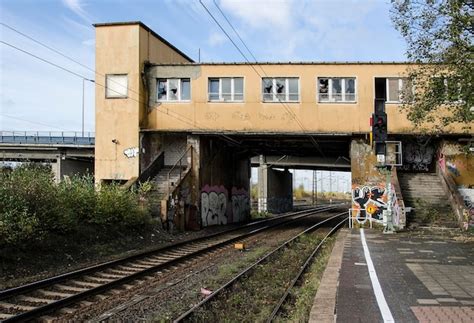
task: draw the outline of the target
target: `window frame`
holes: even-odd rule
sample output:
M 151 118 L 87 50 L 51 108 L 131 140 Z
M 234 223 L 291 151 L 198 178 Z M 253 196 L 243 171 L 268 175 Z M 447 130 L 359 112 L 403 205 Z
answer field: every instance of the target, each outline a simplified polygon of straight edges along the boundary
M 105 74 L 105 99 L 128 99 L 128 73 L 111 73 L 109 74 Z M 108 92 L 109 85 L 109 81 L 108 77 L 110 76 L 126 76 L 127 82 L 125 89 L 126 87 L 126 94 L 124 95 L 108 96 L 107 92 Z
M 261 78 L 261 102 L 264 103 L 301 103 L 301 85 L 299 76 L 266 76 Z M 288 91 L 285 91 L 285 100 L 279 100 L 274 98 L 277 98 L 276 87 L 276 79 L 285 79 L 285 87 Z M 289 100 L 290 95 L 289 88 L 289 79 L 297 79 L 298 93 L 298 100 Z M 271 94 L 269 93 L 264 93 L 263 80 L 265 79 L 272 79 L 272 93 L 273 100 L 265 100 L 265 94 Z
M 374 87 L 373 90 L 373 98 L 375 99 L 376 95 L 375 82 L 376 79 L 380 78 L 384 78 L 386 83 L 385 84 L 385 91 L 386 99 L 385 103 L 388 104 L 402 104 L 411 102 L 414 100 L 404 100 L 401 94 L 403 90 L 403 80 L 409 80 L 408 76 L 392 75 L 374 75 L 372 83 Z M 388 85 L 389 83 L 389 79 L 399 79 L 399 99 L 398 101 L 390 101 L 389 98 L 389 89 Z M 412 87 L 412 98 L 414 97 L 416 86 L 415 82 L 413 82 Z M 402 81 L 401 83 L 400 81 L 401 79 Z
M 161 77 L 163 78 L 158 77 L 157 79 L 156 77 L 156 102 L 169 103 L 182 103 L 191 102 L 192 94 L 192 82 L 190 77 L 167 77 L 169 78 Z M 169 97 L 169 84 L 170 80 L 178 80 L 177 100 L 170 100 Z M 182 100 L 181 96 L 182 84 L 182 80 L 189 80 L 189 99 Z M 159 99 L 159 88 L 160 80 L 166 80 L 167 91 L 166 95 L 166 99 Z
M 207 84 L 207 102 L 214 103 L 241 103 L 245 101 L 245 76 L 217 76 L 213 77 L 209 76 Z M 231 79 L 231 100 L 226 100 L 223 98 L 222 85 L 222 79 Z M 210 84 L 211 80 L 219 80 L 219 86 L 218 93 L 219 99 L 215 100 L 211 100 L 210 95 L 211 94 L 210 89 Z M 236 100 L 235 97 L 235 79 L 238 78 L 242 79 L 242 99 Z
M 358 80 L 357 76 L 316 76 L 316 102 L 319 104 L 354 104 L 358 102 Z M 329 99 L 332 97 L 332 79 L 340 79 L 345 81 L 341 83 L 341 89 L 342 97 L 344 97 L 344 100 L 338 101 Z M 328 95 L 329 101 L 321 101 L 320 96 L 319 79 L 328 79 Z M 346 92 L 345 93 L 346 85 L 346 79 L 354 79 L 354 100 L 345 100 Z

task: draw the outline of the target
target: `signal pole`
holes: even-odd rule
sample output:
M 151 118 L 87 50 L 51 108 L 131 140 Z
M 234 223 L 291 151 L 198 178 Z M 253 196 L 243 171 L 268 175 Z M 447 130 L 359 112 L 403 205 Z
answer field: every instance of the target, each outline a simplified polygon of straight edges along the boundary
M 381 173 L 386 175 L 385 188 L 387 196 L 387 209 L 383 211 L 383 220 L 384 228 L 383 232 L 386 234 L 391 234 L 395 233 L 393 225 L 392 210 L 391 174 L 392 166 L 386 164 L 386 142 L 388 138 L 388 130 L 387 115 L 385 111 L 385 99 L 375 99 L 375 110 L 372 116 L 372 136 L 374 143 L 375 152 L 377 159 L 377 163 Z

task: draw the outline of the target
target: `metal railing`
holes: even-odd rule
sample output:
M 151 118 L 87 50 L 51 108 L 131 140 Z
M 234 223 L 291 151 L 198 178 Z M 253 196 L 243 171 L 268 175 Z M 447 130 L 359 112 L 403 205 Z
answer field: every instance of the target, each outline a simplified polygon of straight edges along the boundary
M 177 169 L 179 172 L 179 179 L 177 182 L 177 184 L 181 182 L 184 173 L 186 172 L 192 167 L 193 163 L 193 147 L 191 144 L 172 167 L 168 173 L 167 175 L 168 191 L 167 197 L 169 198 L 170 194 L 172 193 L 172 189 L 171 176 L 173 172 Z M 186 157 L 186 163 L 182 162 Z M 185 164 L 186 168 L 182 168 Z
M 21 144 L 54 144 L 59 145 L 63 144 L 76 145 L 95 145 L 95 132 L 84 132 L 86 133 L 67 131 L 62 132 L 56 131 L 57 132 L 34 131 L 0 131 L 0 143 Z

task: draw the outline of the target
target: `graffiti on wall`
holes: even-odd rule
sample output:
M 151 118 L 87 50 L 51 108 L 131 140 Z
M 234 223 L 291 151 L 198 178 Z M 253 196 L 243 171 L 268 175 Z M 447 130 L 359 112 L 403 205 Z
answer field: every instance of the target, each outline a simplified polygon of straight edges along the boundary
M 244 189 L 238 189 L 234 187 L 231 191 L 232 193 L 232 222 L 238 222 L 246 220 L 250 211 L 250 200 L 248 191 Z
M 426 172 L 430 171 L 434 159 L 435 151 L 435 147 L 431 144 L 427 143 L 425 144 L 413 142 L 404 143 L 403 149 L 403 164 L 402 169 L 408 171 L 421 171 Z
M 383 211 L 388 209 L 388 197 L 384 183 L 373 186 L 365 186 L 353 185 L 352 192 L 352 196 L 353 208 L 356 213 L 355 217 L 359 223 L 364 223 L 368 220 L 383 223 Z M 394 225 L 402 225 L 404 221 L 402 218 L 402 210 L 397 198 L 394 186 L 393 185 L 390 191 L 391 195 L 391 205 L 393 221 Z
M 133 148 L 128 148 L 123 151 L 124 155 L 128 158 L 133 158 L 137 156 L 138 156 L 139 151 L 138 147 L 131 147 Z
M 207 226 L 221 224 L 228 224 L 227 210 L 228 190 L 223 186 L 210 186 L 206 185 L 201 191 L 201 213 L 202 225 Z
M 449 173 L 455 177 L 461 176 L 460 175 L 460 173 L 455 163 L 448 161 L 446 161 L 445 166 L 446 164 L 446 169 L 447 169 Z
M 474 189 L 472 188 L 459 187 L 458 190 L 462 197 L 467 210 L 467 214 L 465 216 L 465 226 L 470 227 L 474 226 Z

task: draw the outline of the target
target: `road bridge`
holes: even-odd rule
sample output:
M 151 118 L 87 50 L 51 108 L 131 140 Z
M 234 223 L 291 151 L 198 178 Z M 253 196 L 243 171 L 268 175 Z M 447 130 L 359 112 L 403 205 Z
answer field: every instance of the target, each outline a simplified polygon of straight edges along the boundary
M 60 180 L 65 176 L 71 176 L 75 174 L 83 174 L 88 173 L 93 174 L 94 160 L 94 148 L 95 140 L 94 133 L 85 133 L 85 134 L 74 132 L 47 132 L 17 131 L 0 131 L 0 160 L 4 161 L 23 162 L 39 162 L 51 164 L 56 180 Z

